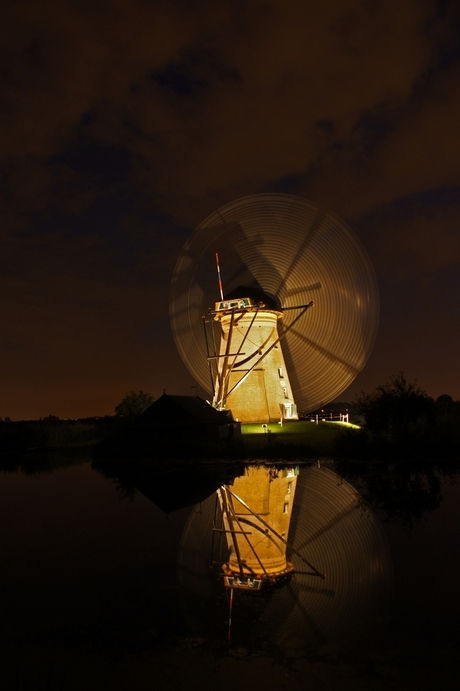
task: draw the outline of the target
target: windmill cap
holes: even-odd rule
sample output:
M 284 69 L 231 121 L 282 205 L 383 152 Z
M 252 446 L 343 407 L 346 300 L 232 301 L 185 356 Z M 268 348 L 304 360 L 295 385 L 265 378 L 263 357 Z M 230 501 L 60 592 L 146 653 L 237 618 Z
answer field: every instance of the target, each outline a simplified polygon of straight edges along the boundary
M 249 297 L 257 304 L 261 302 L 269 309 L 272 310 L 281 311 L 281 307 L 275 296 L 269 295 L 261 289 L 256 287 L 240 286 L 230 292 L 225 294 L 225 300 L 234 300 Z

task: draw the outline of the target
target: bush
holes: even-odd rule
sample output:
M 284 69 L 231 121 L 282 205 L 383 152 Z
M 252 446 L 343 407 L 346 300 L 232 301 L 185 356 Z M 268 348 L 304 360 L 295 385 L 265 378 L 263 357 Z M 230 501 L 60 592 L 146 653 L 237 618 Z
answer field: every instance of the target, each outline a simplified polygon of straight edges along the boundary
M 395 437 L 403 436 L 409 432 L 413 433 L 417 431 L 423 434 L 434 421 L 436 409 L 434 400 L 418 387 L 417 383 L 409 383 L 402 372 L 390 378 L 388 383 L 377 387 L 373 393 L 357 397 L 355 404 L 357 412 L 364 417 L 364 427 L 367 431 L 377 434 L 383 434 Z

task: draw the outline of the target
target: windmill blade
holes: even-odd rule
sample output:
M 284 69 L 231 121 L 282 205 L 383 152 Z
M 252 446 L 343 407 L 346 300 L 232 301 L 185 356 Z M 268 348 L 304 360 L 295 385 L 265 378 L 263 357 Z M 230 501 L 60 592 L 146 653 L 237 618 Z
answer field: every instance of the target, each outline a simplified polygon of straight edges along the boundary
M 306 336 L 297 329 L 292 328 L 289 333 L 290 337 L 295 336 L 310 348 L 320 354 L 325 358 L 329 360 L 331 364 L 340 366 L 350 371 L 350 375 L 354 378 L 360 369 L 358 365 L 348 362 L 330 349 L 322 346 Z
M 301 581 L 299 587 L 303 592 L 321 596 L 329 598 L 335 598 L 337 594 L 335 590 L 319 586 L 308 585 Z M 296 570 L 293 576 L 311 576 L 313 573 L 297 570 Z
M 300 244 L 292 258 L 290 265 L 285 271 L 281 281 L 277 288 L 276 293 L 280 294 L 284 286 L 289 285 L 289 282 L 295 274 L 302 257 L 305 256 L 309 246 L 312 244 L 317 234 L 321 232 L 323 222 L 327 221 L 327 213 L 322 209 L 318 208 L 318 212 L 316 216 L 309 226 Z
M 393 584 L 392 563 L 386 536 L 376 516 L 363 506 L 360 496 L 354 488 L 329 469 L 313 467 L 301 469 L 297 484 L 295 501 L 298 518 L 290 524 L 289 543 L 328 574 L 324 584 L 306 572 L 301 560 L 293 553 L 290 558 L 296 568 L 288 590 L 297 603 L 287 609 L 285 599 L 276 593 L 264 613 L 264 621 L 268 627 L 273 622 L 272 637 L 279 644 L 293 636 L 303 638 L 307 645 L 316 646 L 322 637 L 329 641 L 345 644 L 359 639 L 363 640 L 378 632 L 378 621 L 383 620 L 391 603 Z
M 276 589 L 262 607 L 258 629 L 260 636 L 281 645 L 294 637 L 302 639 L 305 647 L 313 647 L 326 641 L 343 645 L 369 640 L 378 630 L 388 613 L 393 591 L 393 570 L 387 539 L 378 519 L 371 510 L 365 507 L 358 493 L 351 485 L 327 468 L 301 467 L 297 482 L 294 507 L 288 541 L 296 551 L 327 573 L 327 580 L 323 581 L 310 571 L 306 571 L 303 559 L 288 550 L 288 558 L 294 565 L 294 573 L 289 583 Z M 195 508 L 188 520 L 181 539 L 178 560 L 178 577 L 180 585 L 197 594 L 201 601 L 213 597 L 213 585 L 209 562 L 215 499 L 211 497 Z
M 322 286 L 321 282 L 316 282 L 316 283 L 298 288 L 293 288 L 289 290 L 284 291 L 285 298 L 290 297 L 297 296 L 303 294 L 307 294 L 313 291 L 320 290 Z
M 356 503 L 351 502 L 346 505 L 339 508 L 332 516 L 328 517 L 327 521 L 321 523 L 321 524 L 316 530 L 312 532 L 299 544 L 298 549 L 302 550 L 309 547 L 315 540 L 320 540 L 330 531 L 337 530 L 340 524 L 350 519 L 356 510 Z
M 285 194 L 259 194 L 237 200 L 221 208 L 205 220 L 191 236 L 177 262 L 171 287 L 170 310 L 172 331 L 181 356 L 197 382 L 204 390 L 209 391 L 210 385 L 200 317 L 219 299 L 214 266 L 215 251 L 219 253 L 224 290 L 227 294 L 239 286 L 257 287 L 285 308 L 307 303 L 314 297 L 315 306 L 284 339 L 282 346 L 295 400 L 300 409 L 312 410 L 338 396 L 351 382 L 367 361 L 375 338 L 378 321 L 378 290 L 372 267 L 364 249 L 345 223 L 335 215 L 304 199 Z M 283 321 L 287 326 L 296 317 L 294 311 L 285 313 Z

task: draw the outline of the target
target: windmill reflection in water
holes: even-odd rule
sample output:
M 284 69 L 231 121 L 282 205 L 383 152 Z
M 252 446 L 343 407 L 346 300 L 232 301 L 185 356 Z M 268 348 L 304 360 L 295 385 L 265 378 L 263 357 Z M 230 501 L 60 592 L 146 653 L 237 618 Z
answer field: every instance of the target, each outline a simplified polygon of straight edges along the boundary
M 326 641 L 340 644 L 368 640 L 384 626 L 392 593 L 392 567 L 386 537 L 374 513 L 363 505 L 357 491 L 328 467 L 305 461 L 296 466 L 281 464 L 247 466 L 244 474 L 225 484 L 192 511 L 183 532 L 178 557 L 178 582 L 202 602 L 217 603 L 226 589 L 230 597 L 229 635 L 232 625 L 233 596 L 238 600 L 238 618 L 233 617 L 234 635 L 256 644 L 259 639 L 280 644 L 294 636 L 302 639 L 306 646 L 315 646 Z
M 224 485 L 217 492 L 220 509 L 220 525 L 215 521 L 213 532 L 219 535 L 219 540 L 225 535 L 228 551 L 228 560 L 222 564 L 215 561 L 214 538 L 212 553 L 213 566 L 217 564 L 222 570 L 225 587 L 249 590 L 259 590 L 265 585 L 273 585 L 287 582 L 294 570 L 294 565 L 286 558 L 286 549 L 289 543 L 289 529 L 299 467 L 288 467 L 279 471 L 272 468 L 252 466 L 248 468 L 244 476 L 236 478 L 232 487 Z M 327 577 L 311 564 L 291 546 L 291 551 L 295 552 L 308 566 L 313 576 L 320 576 L 323 580 Z M 223 552 L 219 544 L 218 553 Z

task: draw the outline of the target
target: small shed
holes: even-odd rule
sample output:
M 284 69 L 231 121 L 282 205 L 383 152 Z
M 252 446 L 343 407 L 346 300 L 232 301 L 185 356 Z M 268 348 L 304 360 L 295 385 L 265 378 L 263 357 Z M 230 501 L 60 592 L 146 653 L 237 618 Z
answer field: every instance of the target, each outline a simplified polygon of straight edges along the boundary
M 153 426 L 159 431 L 163 431 L 165 435 L 184 435 L 188 438 L 199 439 L 220 439 L 239 436 L 240 430 L 240 424 L 234 421 L 230 411 L 219 411 L 212 407 L 209 403 L 197 396 L 171 395 L 164 393 L 137 418 L 137 423 L 147 426 Z

